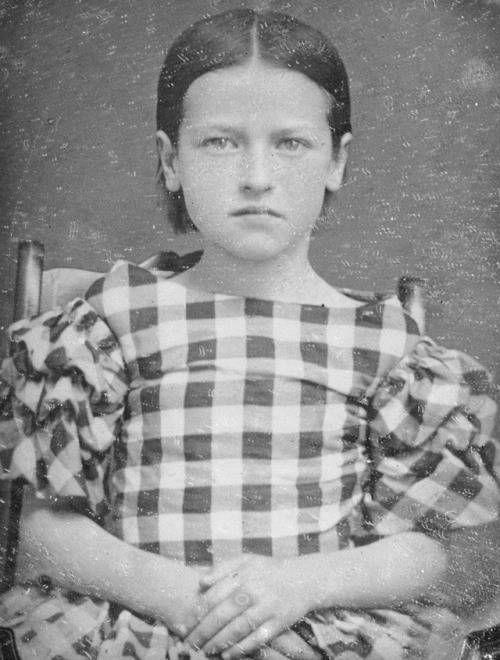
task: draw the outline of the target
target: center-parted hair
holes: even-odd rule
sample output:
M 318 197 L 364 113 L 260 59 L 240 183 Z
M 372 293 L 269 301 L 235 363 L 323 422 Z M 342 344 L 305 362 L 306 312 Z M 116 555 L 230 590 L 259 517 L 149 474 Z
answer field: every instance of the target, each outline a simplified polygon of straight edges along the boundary
M 347 72 L 337 50 L 327 37 L 318 30 L 288 15 L 275 12 L 261 12 L 248 9 L 237 9 L 224 12 L 197 22 L 179 36 L 168 51 L 159 77 L 157 111 L 157 127 L 168 135 L 173 144 L 177 146 L 183 116 L 185 95 L 193 81 L 208 72 L 244 64 L 254 57 L 270 65 L 302 73 L 326 91 L 331 101 L 330 108 L 327 118 L 332 136 L 333 147 L 337 147 L 343 134 L 351 131 L 349 86 Z M 175 229 L 180 232 L 188 231 L 194 228 L 185 211 L 183 196 L 181 192 L 171 196 L 169 217 Z

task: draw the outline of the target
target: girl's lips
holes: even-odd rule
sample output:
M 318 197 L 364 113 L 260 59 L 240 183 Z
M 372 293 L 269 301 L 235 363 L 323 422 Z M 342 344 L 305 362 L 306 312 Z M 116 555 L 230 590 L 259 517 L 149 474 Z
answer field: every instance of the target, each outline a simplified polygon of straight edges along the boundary
M 268 215 L 276 217 L 282 217 L 281 215 L 272 209 L 265 207 L 250 206 L 235 210 L 230 214 L 237 217 L 247 215 Z

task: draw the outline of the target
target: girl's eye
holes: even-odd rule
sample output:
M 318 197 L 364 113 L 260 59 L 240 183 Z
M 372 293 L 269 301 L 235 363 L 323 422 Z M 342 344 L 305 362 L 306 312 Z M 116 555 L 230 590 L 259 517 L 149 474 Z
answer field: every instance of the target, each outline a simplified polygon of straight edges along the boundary
M 220 151 L 223 150 L 227 150 L 227 149 L 235 146 L 234 142 L 231 138 L 227 137 L 211 137 L 213 138 L 208 138 L 203 141 L 203 145 L 212 149 Z
M 297 138 L 287 138 L 282 140 L 279 146 L 287 151 L 294 152 L 299 150 L 300 148 L 305 146 L 305 143 L 301 140 Z

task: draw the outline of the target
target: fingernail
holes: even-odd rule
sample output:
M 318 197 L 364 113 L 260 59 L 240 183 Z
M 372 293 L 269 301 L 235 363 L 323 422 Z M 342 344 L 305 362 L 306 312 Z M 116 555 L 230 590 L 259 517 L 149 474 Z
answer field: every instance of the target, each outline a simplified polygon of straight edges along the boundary
M 232 660 L 239 657 L 237 653 L 233 652 L 235 651 L 233 650 L 239 646 L 236 643 L 232 648 L 232 649 L 225 650 L 225 651 L 221 653 L 221 658 L 224 660 Z
M 181 641 L 179 641 L 176 645 L 179 660 L 190 660 L 190 652 L 189 645 L 186 644 Z
M 208 656 L 211 656 L 222 655 L 220 646 L 214 645 L 208 643 L 201 649 L 204 654 Z

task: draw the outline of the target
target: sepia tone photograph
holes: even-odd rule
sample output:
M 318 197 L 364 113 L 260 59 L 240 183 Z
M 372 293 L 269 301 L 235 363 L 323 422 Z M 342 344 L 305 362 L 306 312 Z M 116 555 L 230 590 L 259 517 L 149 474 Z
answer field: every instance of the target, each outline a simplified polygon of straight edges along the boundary
M 2 0 L 0 10 L 0 660 L 208 659 L 233 660 L 492 660 L 500 657 L 500 278 L 500 0 L 72 0 Z

